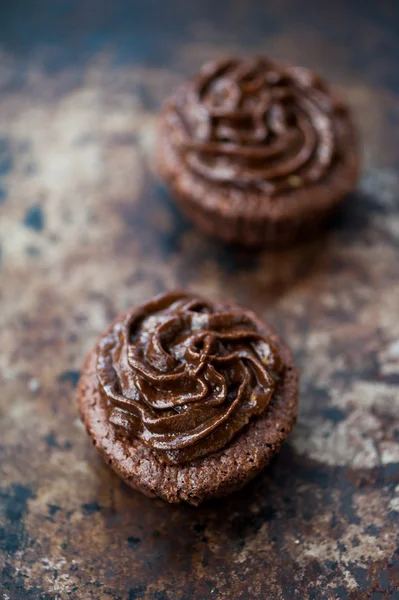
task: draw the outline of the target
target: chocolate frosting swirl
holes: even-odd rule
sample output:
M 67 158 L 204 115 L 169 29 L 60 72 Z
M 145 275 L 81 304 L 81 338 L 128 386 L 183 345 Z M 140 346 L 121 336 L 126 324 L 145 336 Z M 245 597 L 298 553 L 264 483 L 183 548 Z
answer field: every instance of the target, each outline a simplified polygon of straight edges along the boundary
M 194 81 L 180 88 L 169 106 L 167 116 L 173 144 L 190 170 L 205 179 L 224 185 L 256 189 L 273 196 L 321 180 L 328 172 L 343 149 L 340 134 L 341 122 L 347 115 L 346 106 L 334 96 L 322 78 L 305 68 L 279 64 L 265 58 L 257 57 L 247 60 L 231 58 L 206 64 Z
M 208 301 L 187 293 L 175 292 L 162 295 L 134 310 L 112 326 L 98 344 L 97 375 L 101 393 L 108 406 L 110 421 L 120 433 L 129 438 L 137 438 L 158 453 L 170 464 L 179 464 L 205 456 L 223 448 L 252 418 L 263 413 L 269 404 L 282 366 L 277 350 L 262 329 L 261 323 L 250 313 L 236 307 Z

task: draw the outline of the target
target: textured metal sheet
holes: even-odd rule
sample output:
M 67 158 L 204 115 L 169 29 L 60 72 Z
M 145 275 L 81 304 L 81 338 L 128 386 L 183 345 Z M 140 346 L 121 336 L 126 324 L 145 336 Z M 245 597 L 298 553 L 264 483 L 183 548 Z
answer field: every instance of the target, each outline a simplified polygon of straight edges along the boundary
M 4 600 L 99 599 L 348 599 L 397 600 L 399 592 L 398 520 L 399 516 L 399 240 L 398 31 L 399 19 L 395 2 L 334 3 L 258 2 L 151 3 L 140 11 L 136 3 L 76 1 L 68 3 L 10 3 L 0 9 L 0 307 L 0 591 Z M 155 293 L 175 286 L 191 288 L 214 297 L 229 297 L 261 313 L 271 321 L 293 347 L 301 373 L 301 412 L 296 430 L 269 469 L 245 489 L 227 499 L 197 509 L 149 500 L 128 489 L 98 458 L 78 420 L 74 395 L 81 362 L 96 336 L 117 313 Z M 357 113 L 365 148 L 364 171 L 359 191 L 326 238 L 276 254 L 265 251 L 255 254 L 225 247 L 202 237 L 181 217 L 152 174 L 151 158 L 156 112 L 163 98 L 205 59 L 234 50 L 254 50 L 291 58 L 320 70 L 341 85 Z

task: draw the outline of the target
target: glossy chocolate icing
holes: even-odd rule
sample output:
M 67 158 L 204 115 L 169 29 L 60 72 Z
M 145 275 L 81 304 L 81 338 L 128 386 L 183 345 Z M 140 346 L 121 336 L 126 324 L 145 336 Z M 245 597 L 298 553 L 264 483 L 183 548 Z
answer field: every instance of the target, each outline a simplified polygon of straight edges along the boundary
M 279 64 L 261 57 L 245 60 L 231 58 L 206 64 L 195 79 L 181 88 L 171 101 L 167 115 L 172 142 L 190 170 L 205 179 L 219 184 L 260 190 L 272 196 L 318 181 L 325 176 L 341 152 L 338 130 L 347 111 L 345 105 L 335 97 L 323 79 L 305 68 Z
M 162 295 L 130 312 L 114 324 L 100 340 L 97 347 L 97 375 L 102 396 L 108 407 L 110 421 L 123 436 L 137 438 L 158 453 L 170 464 L 181 464 L 210 454 L 223 448 L 252 418 L 264 412 L 270 403 L 282 365 L 276 348 L 262 331 L 262 324 L 250 313 L 230 305 L 208 301 L 189 293 L 173 292 Z

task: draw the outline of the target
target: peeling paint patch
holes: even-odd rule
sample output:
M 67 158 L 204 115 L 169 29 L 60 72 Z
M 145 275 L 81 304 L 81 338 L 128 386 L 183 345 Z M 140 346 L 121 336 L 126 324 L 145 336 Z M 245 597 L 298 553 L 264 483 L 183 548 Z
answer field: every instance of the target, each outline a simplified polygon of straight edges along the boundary
M 1 512 L 4 516 L 4 521 L 2 526 L 0 526 L 0 548 L 7 554 L 11 555 L 22 549 L 27 545 L 28 541 L 23 522 L 23 519 L 28 509 L 28 504 L 29 500 L 35 497 L 33 490 L 25 485 L 14 484 L 9 487 L 4 488 L 0 488 L 0 525 L 3 519 L 1 519 Z
M 67 370 L 60 374 L 58 378 L 58 381 L 63 383 L 66 382 L 70 383 L 73 387 L 76 387 L 80 377 L 80 371 L 76 370 Z
M 85 514 L 90 516 L 96 513 L 101 511 L 101 507 L 96 501 L 90 503 L 86 503 L 82 505 L 82 509 Z
M 41 232 L 44 228 L 44 224 L 45 222 L 44 217 L 43 210 L 41 206 L 37 204 L 31 207 L 27 210 L 23 220 L 24 225 L 28 228 L 33 230 L 37 232 Z

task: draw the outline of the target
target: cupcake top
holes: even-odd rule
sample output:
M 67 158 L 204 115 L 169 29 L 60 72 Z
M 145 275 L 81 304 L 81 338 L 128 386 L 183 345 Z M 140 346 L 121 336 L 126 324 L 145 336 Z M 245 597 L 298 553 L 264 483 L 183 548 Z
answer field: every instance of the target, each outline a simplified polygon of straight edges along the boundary
M 248 423 L 250 419 L 263 413 L 268 407 L 283 367 L 277 348 L 263 330 L 261 322 L 251 313 L 227 304 L 208 301 L 190 293 L 175 292 L 162 295 L 130 312 L 114 324 L 98 342 L 96 371 L 100 392 L 108 408 L 108 419 L 117 432 L 125 438 L 137 438 L 162 456 L 167 464 L 180 464 L 209 455 L 225 447 Z
M 228 58 L 207 63 L 195 78 L 181 87 L 167 103 L 165 113 L 172 148 L 189 171 L 207 182 L 231 189 L 236 188 L 258 192 L 274 197 L 323 180 L 348 151 L 347 132 L 349 117 L 347 108 L 322 78 L 306 68 L 277 63 L 266 58 L 256 57 L 249 59 Z

